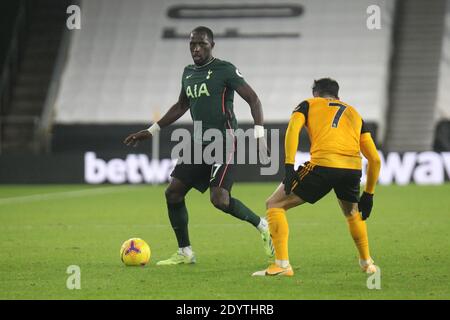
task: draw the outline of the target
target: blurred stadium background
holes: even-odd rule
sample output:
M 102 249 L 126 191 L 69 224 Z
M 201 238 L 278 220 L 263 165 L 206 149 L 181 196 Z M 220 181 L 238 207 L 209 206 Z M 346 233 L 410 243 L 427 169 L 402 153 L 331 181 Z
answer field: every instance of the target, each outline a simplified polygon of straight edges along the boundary
M 179 127 L 191 128 L 188 113 L 175 125 L 161 132 L 160 159 L 152 159 L 152 143 L 146 143 L 136 149 L 128 149 L 121 142 L 127 134 L 146 127 L 161 116 L 178 98 L 182 68 L 191 62 L 188 46 L 189 31 L 199 25 L 209 26 L 216 34 L 215 56 L 233 62 L 259 95 L 264 108 L 266 127 L 284 130 L 293 107 L 311 94 L 312 80 L 327 76 L 337 79 L 341 87 L 340 98 L 356 107 L 370 127 L 385 161 L 380 181 L 384 184 L 399 183 L 440 184 L 449 179 L 450 167 L 450 115 L 450 1 L 446 0 L 351 0 L 329 1 L 322 0 L 246 1 L 111 0 L 68 1 L 63 0 L 23 0 L 19 1 L 2 1 L 0 13 L 2 26 L 0 61 L 0 183 L 156 183 L 166 181 L 171 169 L 170 150 L 174 143 L 169 141 L 172 130 Z M 238 95 L 235 99 L 236 113 L 242 128 L 252 127 L 252 119 L 248 106 Z M 240 181 L 259 181 L 258 169 L 243 167 L 239 176 Z M 368 28 L 372 4 L 380 8 L 381 28 Z M 80 29 L 69 29 L 68 25 L 76 13 L 70 5 L 80 7 Z M 308 138 L 303 131 L 300 150 L 308 151 Z M 263 179 L 280 180 L 279 175 Z

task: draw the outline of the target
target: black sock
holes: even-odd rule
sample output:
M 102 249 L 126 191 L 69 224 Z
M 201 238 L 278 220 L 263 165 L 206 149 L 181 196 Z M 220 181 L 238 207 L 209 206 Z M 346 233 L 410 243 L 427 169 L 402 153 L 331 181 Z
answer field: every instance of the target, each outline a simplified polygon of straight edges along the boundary
M 232 198 L 230 196 L 230 202 L 226 212 L 239 219 L 242 220 L 246 221 L 250 223 L 254 226 L 257 227 L 259 224 L 261 220 L 262 219 L 240 201 L 238 199 Z
M 190 246 L 189 236 L 188 231 L 188 214 L 187 210 L 184 199 L 182 202 L 176 203 L 167 203 L 169 218 L 173 229 L 176 235 L 177 240 L 179 248 Z

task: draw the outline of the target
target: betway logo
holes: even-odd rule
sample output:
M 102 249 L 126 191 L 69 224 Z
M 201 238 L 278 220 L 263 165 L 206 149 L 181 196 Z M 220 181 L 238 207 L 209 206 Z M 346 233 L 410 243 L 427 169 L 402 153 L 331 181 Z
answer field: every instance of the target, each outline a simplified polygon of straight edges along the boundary
M 158 160 L 150 160 L 146 154 L 129 154 L 125 160 L 116 158 L 108 161 L 98 158 L 94 152 L 87 152 L 84 157 L 85 161 L 85 181 L 90 184 L 109 183 L 119 184 L 124 183 L 151 183 L 151 184 L 167 182 L 177 160 L 166 159 Z M 403 154 L 392 152 L 385 155 L 380 151 L 379 152 L 382 164 L 378 183 L 382 185 L 396 184 L 401 185 L 412 183 L 421 184 L 438 185 L 450 180 L 450 152 L 407 152 Z M 296 158 L 296 166 L 310 159 L 309 153 L 298 152 Z M 362 183 L 365 183 L 367 164 L 367 160 L 363 158 L 363 166 Z
M 87 152 L 84 157 L 85 169 L 84 168 L 85 181 L 90 184 L 109 183 L 117 184 L 128 183 L 136 184 L 139 183 L 162 183 L 168 181 L 170 175 L 177 161 L 169 159 L 155 160 L 149 160 L 148 156 L 144 154 L 129 154 L 125 160 L 116 158 L 108 161 L 98 158 L 94 152 Z
M 385 155 L 379 150 L 381 161 L 381 168 L 378 183 L 382 185 L 396 184 L 401 185 L 408 184 L 412 182 L 418 184 L 439 185 L 450 179 L 450 152 L 444 152 L 440 153 L 434 152 L 407 152 L 402 154 L 395 152 L 391 152 Z M 296 166 L 310 159 L 309 153 L 298 152 L 296 158 Z M 366 178 L 367 160 L 363 157 L 363 164 L 362 183 L 365 183 Z

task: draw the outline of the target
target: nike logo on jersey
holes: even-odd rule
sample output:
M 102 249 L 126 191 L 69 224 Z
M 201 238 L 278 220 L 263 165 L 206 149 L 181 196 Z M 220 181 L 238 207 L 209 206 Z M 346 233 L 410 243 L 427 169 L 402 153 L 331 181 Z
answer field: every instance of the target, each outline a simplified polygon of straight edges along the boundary
M 185 79 L 188 79 L 194 74 L 191 74 L 187 76 L 186 77 Z

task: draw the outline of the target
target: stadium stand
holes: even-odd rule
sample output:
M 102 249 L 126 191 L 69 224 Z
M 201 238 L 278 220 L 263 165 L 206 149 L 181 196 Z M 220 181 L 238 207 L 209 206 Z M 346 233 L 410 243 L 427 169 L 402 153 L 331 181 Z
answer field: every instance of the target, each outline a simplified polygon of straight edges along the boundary
M 2 2 L 0 9 L 0 18 L 4 27 L 2 31 L 0 61 L 1 74 L 0 83 L 0 151 L 12 151 L 25 153 L 38 150 L 39 146 L 36 143 L 35 135 L 38 128 L 52 77 L 56 58 L 59 54 L 60 45 L 65 25 L 67 0 L 58 1 L 46 0 L 38 0 L 34 1 L 22 1 Z
M 69 56 L 56 104 L 56 122 L 60 124 L 81 123 L 135 123 L 150 122 L 175 102 L 180 91 L 180 77 L 184 66 L 191 63 L 187 42 L 189 31 L 199 24 L 210 26 L 216 34 L 215 56 L 233 62 L 241 71 L 260 96 L 264 107 L 266 120 L 270 122 L 286 122 L 293 107 L 303 99 L 311 95 L 312 80 L 326 76 L 336 78 L 342 86 L 341 95 L 343 100 L 357 107 L 365 119 L 381 125 L 386 106 L 391 31 L 393 6 L 391 1 L 378 1 L 381 5 L 383 24 L 381 30 L 372 31 L 366 28 L 366 8 L 371 4 L 371 0 L 335 1 L 284 1 L 280 11 L 277 7 L 277 2 L 270 3 L 272 8 L 267 8 L 268 2 L 246 1 L 244 5 L 253 5 L 253 12 L 261 12 L 250 19 L 240 19 L 245 13 L 245 6 L 235 6 L 230 9 L 226 4 L 237 5 L 235 1 L 221 1 L 219 6 L 210 1 L 196 1 L 193 9 L 188 5 L 180 6 L 180 1 L 152 1 L 136 0 L 128 2 L 117 0 L 82 1 L 83 18 L 82 29 L 73 35 Z M 242 99 L 236 98 L 236 106 L 238 121 L 251 121 L 251 114 Z M 266 17 L 272 13 L 287 12 L 289 16 Z M 193 20 L 188 17 L 191 11 L 203 18 Z M 258 10 L 263 2 L 266 8 Z M 184 121 L 190 120 L 186 115 Z
M 440 72 L 439 87 L 437 103 L 438 109 L 439 111 L 438 118 L 450 120 L 450 59 L 450 5 L 447 5 L 445 24 L 445 28 L 443 40 L 442 52 L 440 68 Z
M 328 76 L 338 80 L 341 86 L 341 99 L 357 108 L 374 134 L 378 147 L 385 152 L 424 151 L 450 151 L 450 0 L 421 1 L 415 0 L 335 0 L 295 0 L 277 1 L 247 0 L 243 2 L 232 0 L 215 1 L 145 0 L 91 0 L 69 1 L 81 6 L 81 30 L 69 30 L 66 26 L 68 0 L 18 0 L 1 6 L 0 14 L 4 32 L 0 40 L 1 77 L 0 90 L 0 166 L 6 167 L 28 162 L 30 153 L 37 153 L 35 161 L 57 168 L 58 159 L 80 158 L 81 163 L 86 153 L 93 152 L 105 159 L 126 158 L 132 151 L 151 156 L 152 141 L 131 151 L 122 144 L 124 136 L 148 125 L 159 118 L 178 98 L 183 67 L 192 62 L 188 47 L 189 31 L 201 24 L 214 29 L 216 39 L 215 56 L 234 63 L 259 95 L 263 104 L 266 128 L 280 130 L 280 142 L 292 108 L 305 98 L 310 97 L 312 80 Z M 236 94 L 235 109 L 241 127 L 245 129 L 253 125 L 248 105 Z M 374 4 L 380 7 L 381 29 L 369 29 L 367 20 L 373 12 L 369 8 Z M 182 127 L 191 130 L 188 113 L 175 125 L 161 132 L 161 141 L 168 141 L 173 129 Z M 162 143 L 160 157 L 170 157 L 171 143 Z M 300 145 L 300 151 L 308 151 L 309 143 L 303 130 Z M 8 181 L 14 182 L 18 172 L 2 169 L 2 174 L 9 173 Z M 36 181 L 42 181 L 43 171 L 35 167 Z M 80 163 L 76 182 L 82 182 L 83 167 Z M 56 173 L 50 181 L 67 181 Z M 23 172 L 21 182 L 31 178 L 27 172 Z
M 434 140 L 434 150 L 439 151 L 450 151 L 450 71 L 450 0 L 447 5 L 445 24 L 441 58 L 439 83 L 437 99 L 437 114 L 434 120 L 437 122 Z
M 425 2 L 418 0 L 398 1 L 398 8 L 395 20 L 396 24 L 394 35 L 394 47 L 392 61 L 390 89 L 390 107 L 387 113 L 388 126 L 386 136 L 385 150 L 406 152 L 410 150 L 423 151 L 430 150 L 432 146 L 435 127 L 435 121 L 437 110 L 436 101 L 438 86 L 440 61 L 445 20 L 445 14 L 446 0 L 440 0 Z

